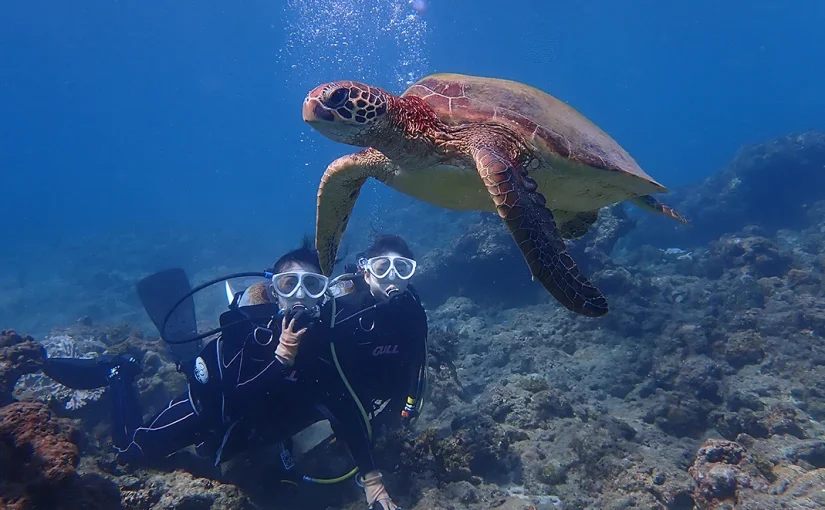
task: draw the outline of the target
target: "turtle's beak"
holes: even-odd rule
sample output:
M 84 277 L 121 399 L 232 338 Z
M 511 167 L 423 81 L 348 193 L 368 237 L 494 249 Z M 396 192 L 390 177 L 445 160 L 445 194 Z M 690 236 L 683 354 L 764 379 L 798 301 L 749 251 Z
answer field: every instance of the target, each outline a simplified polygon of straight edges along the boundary
M 327 108 L 323 106 L 319 100 L 313 97 L 307 97 L 303 104 L 303 120 L 310 124 L 322 122 L 334 122 L 335 120 L 334 116 Z

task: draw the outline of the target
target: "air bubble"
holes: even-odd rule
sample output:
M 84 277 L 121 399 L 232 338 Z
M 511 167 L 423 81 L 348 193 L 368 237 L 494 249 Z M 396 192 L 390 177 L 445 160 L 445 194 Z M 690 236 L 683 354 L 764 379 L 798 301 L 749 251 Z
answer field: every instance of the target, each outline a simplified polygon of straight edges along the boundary
M 424 0 L 341 0 L 334 2 L 327 0 L 289 0 L 285 2 L 287 42 L 280 58 L 288 68 L 295 70 L 288 79 L 304 88 L 311 88 L 336 77 L 347 76 L 378 85 L 398 93 L 429 72 L 429 62 L 426 53 L 426 44 L 429 28 L 425 19 L 420 14 L 427 8 Z M 311 61 L 309 66 L 298 64 Z

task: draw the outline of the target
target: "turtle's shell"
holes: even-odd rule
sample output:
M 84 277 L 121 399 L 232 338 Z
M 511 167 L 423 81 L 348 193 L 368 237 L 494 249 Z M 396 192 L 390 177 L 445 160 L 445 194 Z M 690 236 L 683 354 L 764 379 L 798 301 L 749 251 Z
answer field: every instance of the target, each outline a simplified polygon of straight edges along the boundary
M 457 74 L 440 73 L 424 77 L 404 92 L 403 96 L 418 96 L 431 106 L 443 122 L 449 125 L 459 125 L 469 123 L 497 123 L 505 125 L 521 134 L 523 138 L 547 155 L 556 155 L 569 161 L 596 169 L 617 172 L 646 181 L 645 186 L 649 192 L 665 192 L 666 188 L 654 180 L 642 170 L 633 158 L 614 140 L 597 126 L 569 105 L 536 88 L 514 81 Z

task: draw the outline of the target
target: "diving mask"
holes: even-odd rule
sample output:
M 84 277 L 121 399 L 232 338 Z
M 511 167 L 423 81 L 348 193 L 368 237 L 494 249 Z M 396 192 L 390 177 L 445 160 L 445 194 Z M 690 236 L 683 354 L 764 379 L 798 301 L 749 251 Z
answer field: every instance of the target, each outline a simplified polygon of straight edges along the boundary
M 313 272 L 299 271 L 293 271 L 289 272 L 279 273 L 272 276 L 272 288 L 277 295 L 285 299 L 289 299 L 294 297 L 301 298 L 305 296 L 314 299 L 319 299 L 324 295 L 329 285 L 329 281 L 327 277 Z
M 417 264 L 415 260 L 406 257 L 395 255 L 387 255 L 374 257 L 367 259 L 361 259 L 360 264 L 365 270 L 369 271 L 372 276 L 378 279 L 383 279 L 389 277 L 393 280 L 393 274 L 403 280 L 410 279 L 414 274 Z

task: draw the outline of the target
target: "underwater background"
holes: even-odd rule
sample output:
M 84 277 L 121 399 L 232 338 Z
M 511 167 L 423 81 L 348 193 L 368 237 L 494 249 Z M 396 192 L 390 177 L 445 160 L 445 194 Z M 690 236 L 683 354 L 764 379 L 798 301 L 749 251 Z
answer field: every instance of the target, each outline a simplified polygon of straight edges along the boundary
M 586 266 L 611 300 L 610 320 L 598 323 L 571 316 L 531 280 L 500 222 L 481 214 L 442 211 L 370 181 L 359 199 L 341 249 L 350 258 L 378 231 L 402 235 L 428 264 L 419 287 L 433 327 L 447 336 L 438 366 L 458 366 L 463 382 L 445 375 L 428 419 L 443 428 L 479 402 L 511 401 L 507 411 L 481 407 L 478 428 L 495 437 L 461 436 L 449 445 L 520 443 L 504 451 L 471 454 L 499 471 L 439 479 L 444 463 L 414 467 L 441 492 L 410 493 L 403 502 L 411 508 L 488 508 L 515 483 L 542 508 L 723 508 L 724 501 L 748 501 L 743 486 L 757 494 L 750 508 L 774 508 L 777 482 L 798 488 L 788 506 L 825 488 L 824 459 L 825 388 L 817 372 L 825 363 L 825 288 L 822 284 L 825 210 L 825 3 L 809 0 L 784 3 L 765 0 L 717 2 L 478 0 L 295 0 L 259 2 L 89 0 L 81 2 L 8 2 L 0 8 L 0 229 L 0 327 L 42 338 L 80 337 L 65 328 L 108 328 L 108 338 L 141 339 L 158 362 L 142 391 L 162 402 L 164 377 L 176 377 L 135 292 L 136 281 L 159 269 L 181 266 L 195 283 L 230 272 L 262 270 L 314 232 L 317 188 L 326 164 L 354 149 L 325 139 L 302 121 L 300 107 L 306 93 L 320 83 L 338 79 L 361 80 L 398 94 L 427 73 L 451 72 L 512 79 L 538 87 L 573 106 L 617 140 L 649 174 L 674 192 L 661 198 L 695 221 L 690 229 L 630 208 L 613 210 L 583 252 Z M 783 451 L 736 463 L 732 486 L 706 488 L 688 471 L 719 460 L 712 454 L 696 459 L 701 448 L 717 448 L 741 460 L 759 449 L 754 436 Z M 154 501 L 152 508 L 238 508 L 253 489 L 231 487 L 200 506 Z M 103 410 L 70 415 L 101 443 L 84 451 L 84 458 L 104 458 Z M 641 469 L 657 488 L 676 487 L 649 504 L 639 494 L 654 494 L 640 477 L 616 487 L 617 472 L 666 465 L 667 474 Z M 225 304 L 220 289 L 198 302 L 199 317 L 213 322 Z M 519 332 L 498 343 L 525 346 L 521 355 L 484 355 L 489 338 Z M 340 507 L 361 508 L 356 492 L 332 496 Z M 662 453 L 641 462 L 625 443 Z M 642 442 L 637 435 L 634 419 L 658 431 Z M 611 452 L 610 462 L 586 454 L 601 448 Z M 788 473 L 807 477 L 805 493 Z M 728 446 L 703 444 L 706 438 L 728 439 Z M 123 494 L 135 488 L 121 478 L 116 482 Z M 572 421 L 567 430 L 548 423 L 555 419 Z M 520 405 L 531 418 L 513 419 Z M 518 395 L 499 395 L 515 384 Z M 584 426 L 588 435 L 567 437 Z
M 86 314 L 100 320 L 140 317 L 139 303 L 128 287 L 144 274 L 169 264 L 181 264 L 194 276 L 215 267 L 259 269 L 314 230 L 315 198 L 320 175 L 331 160 L 352 150 L 314 134 L 301 120 L 300 104 L 309 89 L 329 80 L 353 78 L 401 93 L 406 85 L 429 73 L 446 71 L 500 77 L 530 83 L 573 105 L 623 145 L 650 174 L 669 187 L 697 182 L 725 164 L 740 146 L 793 131 L 822 127 L 825 111 L 824 31 L 820 30 L 825 8 L 821 2 L 702 2 L 686 4 L 639 1 L 629 6 L 612 2 L 498 2 L 432 1 L 420 16 L 404 0 L 318 1 L 274 2 L 139 2 L 92 1 L 77 5 L 35 1 L 9 3 L 0 16 L 0 88 L 3 97 L 0 128 L 2 235 L 7 247 L 0 255 L 1 321 L 37 334 Z M 358 203 L 350 231 L 381 228 L 415 238 L 424 236 L 438 221 L 387 223 L 386 214 L 406 198 L 372 182 Z

